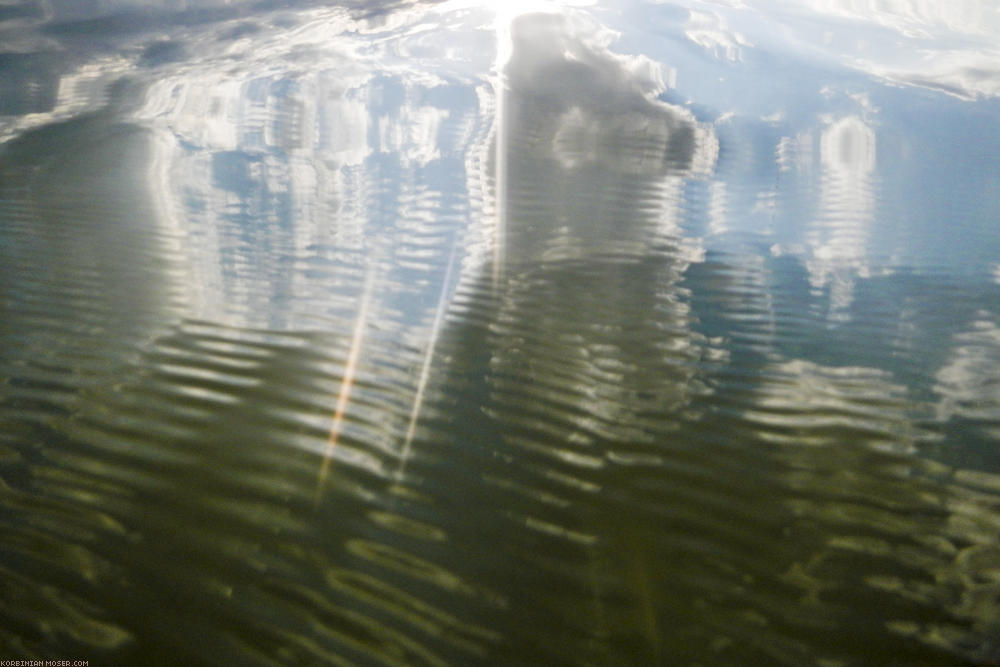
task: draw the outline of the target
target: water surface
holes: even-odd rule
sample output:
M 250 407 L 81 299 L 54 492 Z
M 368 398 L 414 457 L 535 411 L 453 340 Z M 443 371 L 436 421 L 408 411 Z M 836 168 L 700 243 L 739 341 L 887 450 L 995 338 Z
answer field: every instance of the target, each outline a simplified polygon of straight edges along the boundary
M 971 665 L 1000 662 L 1000 109 L 1000 13 L 992 3 L 598 1 L 567 6 L 462 2 L 73 2 L 30 0 L 0 6 L 0 658 L 90 659 L 91 664 Z

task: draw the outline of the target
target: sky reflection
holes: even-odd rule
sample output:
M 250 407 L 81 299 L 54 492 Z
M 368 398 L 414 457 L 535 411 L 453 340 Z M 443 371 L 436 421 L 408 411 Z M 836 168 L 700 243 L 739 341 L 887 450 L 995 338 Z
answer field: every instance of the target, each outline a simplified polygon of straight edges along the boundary
M 640 257 L 664 238 L 679 245 L 678 273 L 716 253 L 731 253 L 742 280 L 787 293 L 798 279 L 778 265 L 791 261 L 804 272 L 809 296 L 799 307 L 822 314 L 827 327 L 866 317 L 858 296 L 883 289 L 893 274 L 949 274 L 996 285 L 998 239 L 983 224 L 1000 203 L 990 156 L 1000 146 L 991 125 L 993 73 L 979 61 L 990 57 L 997 10 L 985 4 L 822 2 L 799 4 L 622 2 L 529 14 L 527 4 L 500 10 L 488 3 L 458 2 L 326 7 L 311 1 L 273 7 L 221 2 L 180 7 L 156 2 L 109 3 L 98 9 L 56 2 L 11 9 L 0 21 L 5 88 L 0 135 L 9 139 L 95 109 L 151 132 L 148 196 L 174 278 L 181 275 L 185 317 L 270 329 L 319 330 L 354 317 L 366 267 L 376 266 L 379 276 L 374 319 L 411 341 L 425 340 L 452 248 L 459 248 L 457 284 L 535 263 L 583 258 L 595 252 Z M 634 184 L 635 208 L 604 209 L 593 195 L 609 177 Z M 968 306 L 945 337 L 961 338 L 983 308 Z M 86 26 L 100 26 L 101 40 L 88 42 L 81 37 Z M 798 61 L 772 59 L 788 49 L 805 56 Z M 930 53 L 952 73 L 923 65 Z M 652 29 L 630 29 L 639 20 Z
M 102 108 L 107 117 L 134 124 L 152 133 L 148 196 L 176 275 L 185 275 L 186 315 L 240 325 L 305 331 L 352 318 L 366 266 L 380 265 L 377 317 L 418 340 L 434 309 L 451 248 L 460 247 L 461 282 L 506 265 L 582 257 L 598 248 L 639 255 L 662 234 L 677 239 L 695 264 L 714 252 L 735 254 L 761 285 L 794 278 L 771 273 L 776 262 L 793 261 L 806 273 L 812 312 L 823 311 L 829 326 L 865 315 L 851 306 L 899 271 L 922 275 L 945 273 L 995 285 L 1000 244 L 984 225 L 1000 203 L 991 157 L 1000 146 L 991 121 L 996 110 L 991 30 L 1000 20 L 989 3 L 770 3 L 618 2 L 571 10 L 552 6 L 529 20 L 486 3 L 462 2 L 361 5 L 206 3 L 190 6 L 136 1 L 90 6 L 61 2 L 15 4 L 0 19 L 4 89 L 0 130 L 9 155 L 25 132 Z M 588 174 L 643 181 L 657 193 L 640 204 L 651 228 L 603 224 L 607 213 L 588 208 Z M 513 206 L 534 196 L 509 189 L 540 159 L 547 165 L 532 187 L 579 187 L 559 219 L 512 223 Z M 775 61 L 774 54 L 789 51 L 804 57 Z M 972 306 L 956 322 L 976 322 Z M 101 40 L 82 38 L 93 27 Z

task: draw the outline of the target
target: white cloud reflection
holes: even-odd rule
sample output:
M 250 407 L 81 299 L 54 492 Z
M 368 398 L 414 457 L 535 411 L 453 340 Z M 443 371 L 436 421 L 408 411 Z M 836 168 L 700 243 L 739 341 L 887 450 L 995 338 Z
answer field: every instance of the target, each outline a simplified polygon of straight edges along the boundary
M 448 117 L 448 110 L 427 106 L 414 108 L 406 106 L 397 118 L 381 117 L 378 122 L 379 142 L 380 151 L 388 153 L 399 153 L 405 165 L 414 164 L 418 166 L 424 166 L 441 156 L 438 137 L 442 121 Z M 358 131 L 357 136 L 364 136 Z
M 947 2 L 932 0 L 804 0 L 793 4 L 798 7 L 805 7 L 819 14 L 857 21 L 863 21 L 886 27 L 907 37 L 937 37 L 945 30 L 959 34 L 993 36 L 1000 30 L 1000 8 L 996 4 L 977 0 L 958 0 Z
M 230 324 L 307 328 L 344 306 L 331 293 L 353 290 L 357 267 L 375 260 L 375 246 L 389 244 L 377 228 L 398 223 L 372 204 L 373 188 L 384 201 L 397 188 L 402 198 L 410 182 L 455 145 L 441 133 L 443 122 L 469 126 L 484 122 L 467 100 L 455 105 L 423 102 L 431 91 L 448 89 L 440 62 L 440 52 L 429 51 L 423 36 L 427 8 L 415 8 L 374 24 L 337 9 L 306 12 L 293 29 L 279 26 L 244 43 L 238 40 L 219 52 L 192 59 L 153 81 L 137 116 L 156 130 L 164 173 L 158 180 L 166 218 L 187 240 L 192 315 L 227 320 Z M 470 14 L 463 25 L 467 63 L 478 59 L 484 36 L 478 17 Z M 413 212 L 401 201 L 400 215 L 433 224 L 433 211 L 445 194 L 422 191 L 418 200 L 429 210 Z M 456 172 L 446 187 L 465 186 L 465 176 Z M 459 43 L 452 33 L 449 53 Z
M 822 169 L 818 220 L 809 228 L 806 237 L 811 254 L 806 263 L 813 286 L 819 288 L 830 286 L 832 306 L 836 312 L 845 310 L 853 299 L 855 277 L 866 277 L 870 272 L 867 259 L 868 229 L 873 221 L 876 153 L 875 132 L 859 116 L 848 116 L 831 123 L 820 136 L 820 164 Z
M 809 0 L 802 2 L 764 2 L 757 0 L 746 3 L 757 15 L 792 29 L 796 40 L 849 66 L 894 83 L 930 88 L 965 99 L 1000 96 L 1000 50 L 994 36 L 1000 33 L 1000 5 L 980 0 L 961 0 L 957 2 L 939 2 L 935 0 Z M 819 21 L 809 16 L 809 12 L 819 17 Z
M 640 253 L 648 246 L 650 229 L 641 223 L 655 206 L 661 232 L 676 234 L 682 186 L 686 179 L 706 176 L 714 169 L 719 146 L 712 127 L 697 122 L 688 110 L 661 102 L 656 96 L 666 89 L 660 65 L 644 56 L 615 54 L 608 48 L 613 35 L 597 23 L 574 14 L 530 14 L 516 19 L 512 29 L 513 54 L 503 70 L 506 84 L 499 114 L 497 175 L 500 209 L 510 209 L 509 220 L 501 220 L 504 253 L 510 262 L 530 265 L 541 257 L 565 259 L 583 253 Z M 611 202 L 622 190 L 649 197 L 644 211 Z
M 592 20 L 573 13 L 531 13 L 514 19 L 510 31 L 512 50 L 504 66 L 493 171 L 496 183 L 499 252 L 495 260 L 504 269 L 493 276 L 499 309 L 491 328 L 491 382 L 498 414 L 507 423 L 537 425 L 529 413 L 514 407 L 526 401 L 542 406 L 557 401 L 565 415 L 548 428 L 548 441 L 518 445 L 566 452 L 600 438 L 643 443 L 649 436 L 642 415 L 667 406 L 683 409 L 696 385 L 692 366 L 678 361 L 702 355 L 699 338 L 691 331 L 689 305 L 679 296 L 681 276 L 689 264 L 702 258 L 698 241 L 682 237 L 684 183 L 713 173 L 719 147 L 713 128 L 697 121 L 690 111 L 656 99 L 666 86 L 659 64 L 643 56 L 618 54 L 610 48 L 612 34 Z M 649 315 L 654 312 L 670 321 L 670 332 L 662 330 Z
M 687 23 L 684 34 L 693 43 L 709 51 L 716 57 L 735 62 L 742 60 L 743 49 L 752 45 L 744 34 L 731 30 L 722 16 L 714 13 L 692 10 Z

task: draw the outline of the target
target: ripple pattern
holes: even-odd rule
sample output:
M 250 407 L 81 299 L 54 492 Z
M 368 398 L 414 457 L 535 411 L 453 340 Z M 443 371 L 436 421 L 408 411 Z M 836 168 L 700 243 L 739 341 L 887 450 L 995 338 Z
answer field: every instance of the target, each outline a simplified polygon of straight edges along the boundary
M 0 12 L 0 105 L 0 656 L 57 660 L 76 655 L 100 664 L 313 665 L 969 665 L 1000 661 L 1000 393 L 1000 283 L 996 280 L 995 104 L 885 84 L 900 78 L 860 71 L 864 59 L 775 63 L 775 35 L 740 32 L 767 23 L 754 4 L 643 5 L 648 22 L 628 7 L 531 12 L 504 17 L 467 3 L 327 3 L 219 2 L 178 10 L 165 3 L 4 3 Z M 950 181 L 920 151 L 948 157 L 955 192 L 926 184 Z M 949 215 L 967 236 L 945 245 L 939 223 Z

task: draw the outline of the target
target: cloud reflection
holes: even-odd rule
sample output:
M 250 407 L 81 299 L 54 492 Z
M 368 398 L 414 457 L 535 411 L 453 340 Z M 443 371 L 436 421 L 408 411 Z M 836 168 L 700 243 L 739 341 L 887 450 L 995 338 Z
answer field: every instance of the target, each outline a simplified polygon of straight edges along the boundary
M 1000 364 L 1000 328 L 995 321 L 995 314 L 980 312 L 975 320 L 968 325 L 966 330 L 957 334 L 945 364 L 937 371 L 935 390 L 941 397 L 938 406 L 938 417 L 943 420 L 962 419 L 980 423 L 985 431 L 985 437 L 994 441 L 1000 440 L 1000 426 L 995 425 L 995 417 L 1000 411 L 1000 384 L 996 379 L 996 370 Z
M 489 350 L 489 398 L 483 408 L 496 424 L 513 431 L 502 446 L 504 451 L 541 454 L 573 467 L 600 469 L 608 462 L 642 461 L 657 455 L 633 450 L 653 442 L 657 426 L 643 416 L 654 410 L 682 410 L 698 385 L 690 362 L 702 355 L 700 339 L 691 331 L 689 309 L 679 282 L 690 263 L 702 259 L 697 240 L 683 238 L 678 222 L 683 215 L 685 182 L 711 174 L 719 151 L 714 131 L 685 110 L 655 99 L 664 86 L 659 68 L 646 58 L 613 53 L 601 26 L 573 13 L 532 13 L 514 18 L 510 31 L 513 48 L 504 69 L 493 164 L 502 230 L 501 270 L 492 277 L 496 308 L 486 332 L 460 326 L 450 333 L 470 355 Z M 483 270 L 463 279 L 474 284 L 492 280 Z
M 393 596 L 345 638 L 392 636 L 391 610 L 433 644 L 469 612 L 465 638 L 477 652 L 493 646 L 577 646 L 584 635 L 601 649 L 660 647 L 719 652 L 783 640 L 771 657 L 794 665 L 821 623 L 838 630 L 853 622 L 829 593 L 893 595 L 894 625 L 868 627 L 935 642 L 935 629 L 910 618 L 914 598 L 933 619 L 942 607 L 987 632 L 995 627 L 988 577 L 995 557 L 994 477 L 938 467 L 917 456 L 924 437 L 904 372 L 842 356 L 808 311 L 816 292 L 829 291 L 836 316 L 845 317 L 874 266 L 871 254 L 891 137 L 861 94 L 839 107 L 817 89 L 787 101 L 767 87 L 782 71 L 749 69 L 754 96 L 730 112 L 701 101 L 716 73 L 744 73 L 769 37 L 733 19 L 746 3 L 703 4 L 672 32 L 679 60 L 641 55 L 588 13 L 556 12 L 519 15 L 510 24 L 510 52 L 495 62 L 492 14 L 475 6 L 411 4 L 395 12 L 274 2 L 247 16 L 232 2 L 214 21 L 184 9 L 162 32 L 149 27 L 168 3 L 135 1 L 105 46 L 54 67 L 46 56 L 8 59 L 30 93 L 5 102 L 3 167 L 14 229 L 1 270 L 17 308 L 8 339 L 32 341 L 16 354 L 41 357 L 77 336 L 104 339 L 72 381 L 107 384 L 83 397 L 71 430 L 101 472 L 117 464 L 114 491 L 137 491 L 147 503 L 121 512 L 154 537 L 178 501 L 187 512 L 162 544 L 188 545 L 196 523 L 202 563 L 223 544 L 241 564 L 249 551 L 226 524 L 241 515 L 262 564 L 275 548 L 288 551 L 235 586 L 251 592 L 269 566 L 268 585 L 308 590 L 276 646 L 310 643 L 334 616 L 312 618 L 314 609 L 337 610 L 328 589 L 286 579 L 315 548 L 331 589 L 371 599 L 372 586 Z M 994 438 L 996 317 L 984 309 L 933 371 L 939 421 L 981 421 Z M 358 373 L 336 459 L 346 472 L 331 486 L 337 523 L 315 544 L 317 516 L 294 513 L 304 469 L 311 478 L 341 372 L 344 337 L 355 325 Z M 774 228 L 791 219 L 798 263 L 785 275 L 763 251 L 707 255 L 699 228 L 717 237 L 751 228 L 768 248 Z M 77 40 L 90 19 L 69 3 L 52 3 L 64 13 L 45 39 Z M 872 4 L 813 4 L 879 22 L 885 14 Z M 429 384 L 408 467 L 407 413 L 423 400 L 424 377 Z M 454 294 L 444 265 L 455 247 L 462 274 Z M 372 315 L 358 304 L 364 276 L 372 276 Z M 152 461 L 139 478 L 122 451 Z M 496 267 L 479 242 L 495 230 Z M 171 585 L 188 565 L 175 560 L 162 577 Z M 492 588 L 502 600 L 486 613 L 478 605 Z M 423 597 L 426 583 L 463 599 Z M 164 319 L 186 323 L 149 341 Z M 195 468 L 208 492 L 187 494 Z M 678 78 L 699 100 L 681 106 Z M 359 571 L 335 561 L 344 545 Z M 177 461 L 165 486 L 160 458 Z M 57 318 L 37 306 L 52 293 Z M 284 543 L 265 528 L 297 531 Z
M 1000 10 L 993 3 L 976 0 L 943 3 L 932 0 L 915 0 L 888 2 L 873 0 L 811 0 L 797 3 L 771 3 L 749 2 L 744 4 L 762 17 L 782 16 L 781 23 L 793 24 L 799 33 L 797 38 L 847 65 L 892 82 L 935 89 L 967 100 L 1000 95 L 1000 70 L 997 66 L 999 53 L 992 38 L 1000 31 Z M 806 22 L 800 19 L 803 11 L 810 12 L 822 20 Z
M 655 231 L 673 233 L 682 179 L 707 175 L 714 166 L 719 146 L 711 129 L 696 122 L 688 111 L 654 99 L 665 88 L 660 67 L 645 57 L 615 55 L 608 50 L 604 33 L 575 14 L 531 14 L 516 18 L 512 27 L 513 53 L 505 69 L 505 92 L 501 104 L 497 168 L 498 194 L 507 217 L 502 222 L 505 263 L 530 265 L 547 258 L 610 254 L 643 255 Z
M 874 130 L 858 116 L 847 116 L 829 125 L 820 136 L 820 163 L 822 169 L 818 220 L 805 235 L 812 252 L 806 263 L 812 285 L 818 289 L 830 285 L 832 306 L 835 311 L 844 311 L 851 305 L 855 277 L 867 277 L 869 270 L 867 264 L 868 228 L 872 223 L 875 210 L 875 188 L 876 144 Z
M 356 17 L 344 8 L 299 12 L 292 28 L 258 18 L 252 41 L 239 38 L 224 43 L 219 53 L 212 39 L 222 28 L 189 39 L 186 50 L 206 54 L 160 72 L 135 115 L 158 130 L 163 191 L 159 195 L 171 226 L 188 238 L 192 313 L 200 317 L 221 317 L 230 323 L 287 328 L 316 327 L 346 304 L 329 295 L 356 292 L 358 267 L 408 250 L 406 237 L 381 232 L 399 226 L 418 236 L 454 232 L 459 220 L 442 221 L 441 202 L 466 188 L 468 179 L 462 169 L 441 180 L 442 161 L 455 160 L 465 148 L 461 134 L 490 119 L 481 117 L 476 99 L 463 94 L 463 86 L 422 65 L 418 53 L 425 34 L 418 21 L 428 9 L 421 6 L 394 14 Z M 468 12 L 452 34 L 452 39 L 489 39 L 476 12 Z M 394 219 L 390 210 L 371 205 L 375 196 L 387 201 L 398 198 L 402 219 Z M 464 77 L 461 62 L 452 76 Z

